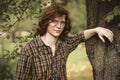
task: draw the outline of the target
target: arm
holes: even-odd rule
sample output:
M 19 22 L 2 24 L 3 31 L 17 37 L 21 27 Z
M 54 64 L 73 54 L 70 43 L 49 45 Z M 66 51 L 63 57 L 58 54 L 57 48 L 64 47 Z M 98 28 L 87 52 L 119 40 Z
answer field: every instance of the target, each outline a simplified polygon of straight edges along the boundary
M 18 61 L 16 71 L 15 80 L 27 80 L 31 78 L 28 76 L 32 76 L 30 75 L 31 69 L 30 71 L 31 65 L 31 58 L 30 57 L 26 55 L 27 51 L 27 50 L 23 48 L 20 55 L 19 54 Z
M 100 27 L 96 27 L 96 28 L 85 30 L 84 33 L 85 40 L 86 40 L 92 37 L 93 35 L 98 34 L 98 37 L 103 41 L 101 42 L 105 43 L 105 41 L 103 37 L 105 36 L 111 43 L 113 40 L 113 32 L 111 30 L 104 28 Z
M 85 41 L 84 34 L 84 32 L 82 31 L 77 34 L 71 35 L 70 35 L 66 37 L 65 36 L 64 43 L 65 48 L 62 49 L 67 50 L 68 54 L 71 53 L 75 48 L 76 50 L 76 48 L 80 43 Z

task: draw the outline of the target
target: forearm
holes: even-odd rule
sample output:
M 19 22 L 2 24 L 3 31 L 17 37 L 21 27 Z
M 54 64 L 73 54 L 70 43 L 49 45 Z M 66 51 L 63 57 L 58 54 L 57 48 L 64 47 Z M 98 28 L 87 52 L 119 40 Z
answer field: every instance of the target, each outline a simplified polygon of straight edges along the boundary
M 84 35 L 85 39 L 86 40 L 90 38 L 97 33 L 96 30 L 96 28 L 92 28 L 94 29 L 88 29 L 84 31 Z
M 112 31 L 106 28 L 99 27 L 95 27 L 97 28 L 89 29 L 84 31 L 84 36 L 85 40 L 89 39 L 90 38 L 94 35 L 97 34 L 98 36 L 102 41 L 104 44 L 105 41 L 103 37 L 103 36 L 106 37 L 112 44 L 114 34 L 113 33 Z

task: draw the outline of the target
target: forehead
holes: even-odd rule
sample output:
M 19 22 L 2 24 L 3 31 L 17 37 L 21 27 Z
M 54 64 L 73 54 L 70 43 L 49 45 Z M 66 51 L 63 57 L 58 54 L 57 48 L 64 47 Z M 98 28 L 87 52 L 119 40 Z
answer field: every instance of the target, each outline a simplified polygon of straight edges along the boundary
M 65 15 L 61 15 L 63 16 L 57 16 L 53 19 L 65 21 Z

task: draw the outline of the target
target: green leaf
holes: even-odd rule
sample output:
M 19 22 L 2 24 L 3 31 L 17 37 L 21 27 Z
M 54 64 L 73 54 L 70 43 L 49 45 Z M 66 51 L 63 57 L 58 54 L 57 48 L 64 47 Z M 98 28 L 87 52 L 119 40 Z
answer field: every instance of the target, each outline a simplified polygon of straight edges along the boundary
M 10 51 L 6 49 L 3 50 L 7 53 L 10 53 Z
M 113 11 L 109 12 L 105 19 L 108 23 L 113 19 L 114 19 L 115 16 L 120 16 L 120 6 L 115 6 L 117 7 L 114 7 Z
M 4 54 L 3 57 L 4 58 L 8 57 L 10 54 Z
M 6 38 L 9 39 L 10 39 L 10 35 L 7 35 Z
M 120 6 L 116 6 L 113 10 L 115 16 L 120 15 Z
M 105 19 L 108 23 L 109 23 L 112 19 L 113 21 L 114 15 L 110 13 Z
M 22 37 L 18 36 L 15 36 L 17 37 L 15 38 L 20 40 Z

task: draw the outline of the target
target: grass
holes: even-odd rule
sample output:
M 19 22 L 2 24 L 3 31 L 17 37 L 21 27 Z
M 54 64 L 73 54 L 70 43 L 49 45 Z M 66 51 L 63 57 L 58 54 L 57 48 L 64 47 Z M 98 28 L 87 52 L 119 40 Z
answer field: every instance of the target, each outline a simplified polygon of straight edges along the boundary
M 84 44 L 80 44 L 76 49 L 77 50 L 75 50 L 69 55 L 67 63 L 67 74 L 68 80 L 93 80 L 92 75 L 92 69 L 87 57 L 85 50 Z M 2 44 L 4 41 L 4 45 L 5 49 L 9 49 L 11 52 L 14 47 L 15 45 L 13 42 L 12 44 L 10 40 L 0 40 L 0 44 Z M 15 59 L 10 61 L 10 64 L 12 68 L 11 72 L 14 74 L 16 69 L 17 58 Z M 3 53 L 1 51 L 2 47 L 1 46 L 3 45 L 0 45 L 0 53 Z

